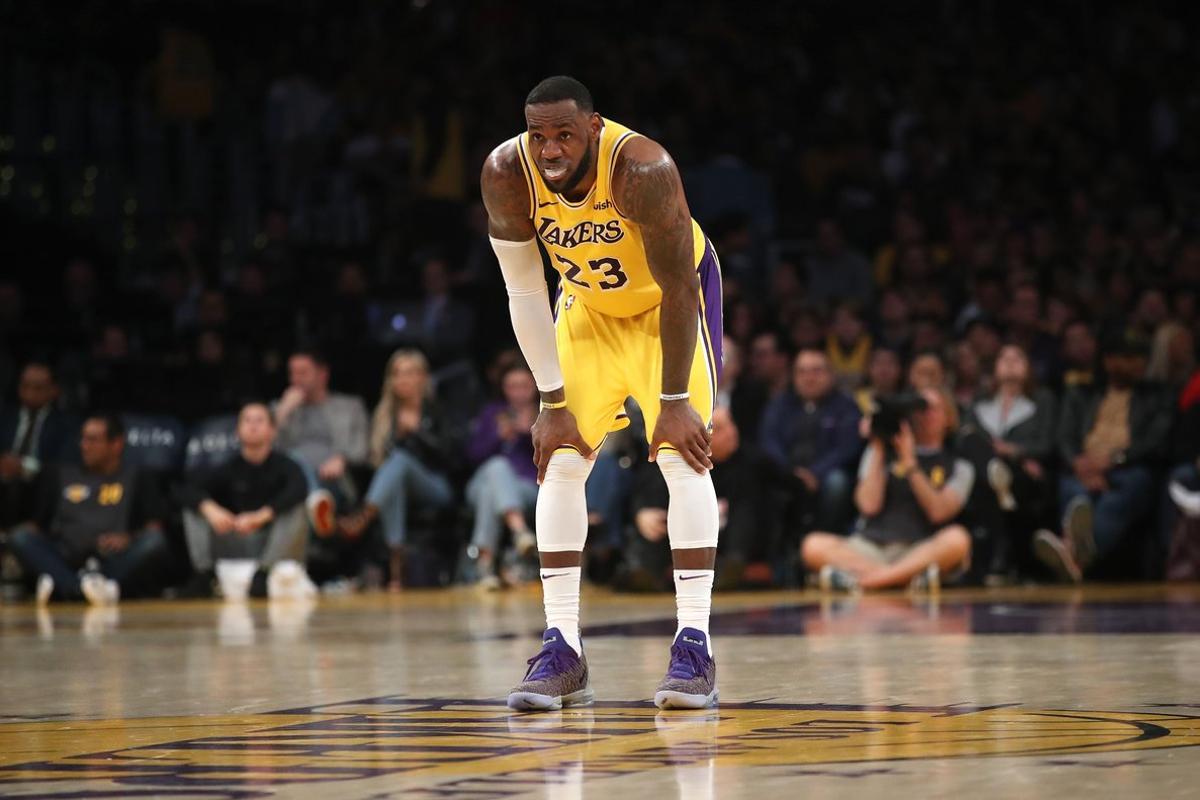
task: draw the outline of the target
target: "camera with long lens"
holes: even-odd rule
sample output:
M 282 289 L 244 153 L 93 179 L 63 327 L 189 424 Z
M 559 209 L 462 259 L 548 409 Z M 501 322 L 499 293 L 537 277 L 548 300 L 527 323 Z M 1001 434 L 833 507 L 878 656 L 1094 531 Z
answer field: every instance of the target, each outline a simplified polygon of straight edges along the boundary
M 895 436 L 899 434 L 902 422 L 911 419 L 912 415 L 927 408 L 928 403 L 921 395 L 910 391 L 876 398 L 870 424 L 870 435 L 888 443 Z

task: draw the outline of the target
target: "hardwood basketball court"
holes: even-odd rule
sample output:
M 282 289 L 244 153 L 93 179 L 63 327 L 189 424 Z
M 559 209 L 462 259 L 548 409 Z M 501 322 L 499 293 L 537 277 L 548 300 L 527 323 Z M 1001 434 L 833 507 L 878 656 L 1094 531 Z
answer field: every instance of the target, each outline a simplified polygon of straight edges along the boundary
M 0 647 L 3 653 L 0 712 L 0 796 L 21 798 L 144 797 L 211 798 L 644 798 L 807 797 L 1195 797 L 1200 780 L 1200 586 L 948 591 L 935 601 L 898 595 L 828 599 L 805 593 L 717 594 L 713 622 L 722 703 L 712 712 L 658 712 L 648 700 L 666 665 L 674 618 L 673 597 L 584 594 L 584 630 L 597 704 L 545 715 L 514 715 L 502 703 L 538 645 L 542 622 L 538 588 L 493 595 L 467 590 L 323 598 L 316 604 L 128 603 L 116 608 L 0 606 Z

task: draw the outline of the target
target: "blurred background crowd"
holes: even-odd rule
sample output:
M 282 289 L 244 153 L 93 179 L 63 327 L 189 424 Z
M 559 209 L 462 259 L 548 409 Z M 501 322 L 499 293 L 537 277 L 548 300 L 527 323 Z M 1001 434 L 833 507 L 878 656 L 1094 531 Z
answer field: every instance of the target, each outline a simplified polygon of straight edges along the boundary
M 848 534 L 864 511 L 856 491 L 875 408 L 908 390 L 926 401 L 902 412 L 921 457 L 952 453 L 941 480 L 963 496 L 953 518 L 970 537 L 970 582 L 1194 575 L 1200 416 L 1200 103 L 1195 22 L 1184 3 L 1009 7 L 996 3 L 936 3 L 919 14 L 842 4 L 768 5 L 738 16 L 719 3 L 558 7 L 549 23 L 542 9 L 506 3 L 249 2 L 220 11 L 188 3 L 77 2 L 68 15 L 48 5 L 0 0 L 0 474 L 3 577 L 13 595 L 40 582 L 47 596 L 102 596 L 114 581 L 124 593 L 206 593 L 222 555 L 305 562 L 314 580 L 333 589 L 477 582 L 493 588 L 528 577 L 535 493 L 529 437 L 537 393 L 514 348 L 501 276 L 488 244 L 477 173 L 488 150 L 521 130 L 524 93 L 546 74 L 569 72 L 590 86 L 601 113 L 662 141 L 680 165 L 692 211 L 718 249 L 725 279 L 726 364 L 713 440 L 723 524 L 721 586 L 799 586 L 818 548 L 801 545 L 811 531 Z M 667 588 L 665 494 L 636 425 L 607 443 L 588 487 L 590 579 L 631 590 Z

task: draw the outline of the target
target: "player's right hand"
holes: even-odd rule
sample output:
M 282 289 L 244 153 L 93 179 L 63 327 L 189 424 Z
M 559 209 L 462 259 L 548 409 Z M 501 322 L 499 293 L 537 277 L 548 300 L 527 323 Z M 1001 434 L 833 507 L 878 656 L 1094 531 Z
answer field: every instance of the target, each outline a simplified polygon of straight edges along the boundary
M 542 485 L 550 458 L 557 449 L 566 446 L 576 449 L 584 458 L 592 459 L 593 453 L 592 448 L 582 439 L 575 417 L 567 408 L 559 409 L 542 409 L 531 429 L 534 451 L 534 462 L 537 467 L 537 484 Z

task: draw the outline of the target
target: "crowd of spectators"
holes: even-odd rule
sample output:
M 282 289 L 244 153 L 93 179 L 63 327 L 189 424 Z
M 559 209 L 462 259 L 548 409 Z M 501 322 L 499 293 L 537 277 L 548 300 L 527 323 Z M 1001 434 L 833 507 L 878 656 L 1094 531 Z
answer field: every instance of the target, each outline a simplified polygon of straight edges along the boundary
M 720 3 L 565 12 L 558 22 L 595 35 L 547 38 L 535 9 L 495 4 L 349 2 L 329 11 L 267 1 L 244 8 L 233 27 L 174 6 L 143 10 L 118 54 L 109 4 L 94 2 L 67 20 L 36 5 L 19 8 L 0 32 L 0 251 L 12 268 L 0 276 L 0 515 L 4 580 L 57 597 L 211 591 L 216 559 L 257 558 L 256 594 L 278 561 L 301 560 L 318 584 L 393 587 L 471 581 L 494 587 L 525 579 L 534 545 L 529 431 L 537 397 L 513 343 L 474 176 L 488 149 L 520 129 L 523 93 L 550 69 L 573 72 L 592 88 L 601 112 L 663 141 L 681 166 L 691 208 L 720 253 L 725 279 L 725 372 L 714 422 L 714 478 L 722 504 L 722 586 L 795 586 L 808 571 L 830 589 L 958 581 L 1187 575 L 1200 517 L 1200 308 L 1200 98 L 1186 76 L 1200 68 L 1192 18 L 1173 7 L 936 8 L 923 15 L 770 4 L 732 20 Z M 636 423 L 605 443 L 588 486 L 590 577 L 631 590 L 665 586 L 666 503 Z M 884 436 L 866 419 L 905 391 L 924 401 Z

